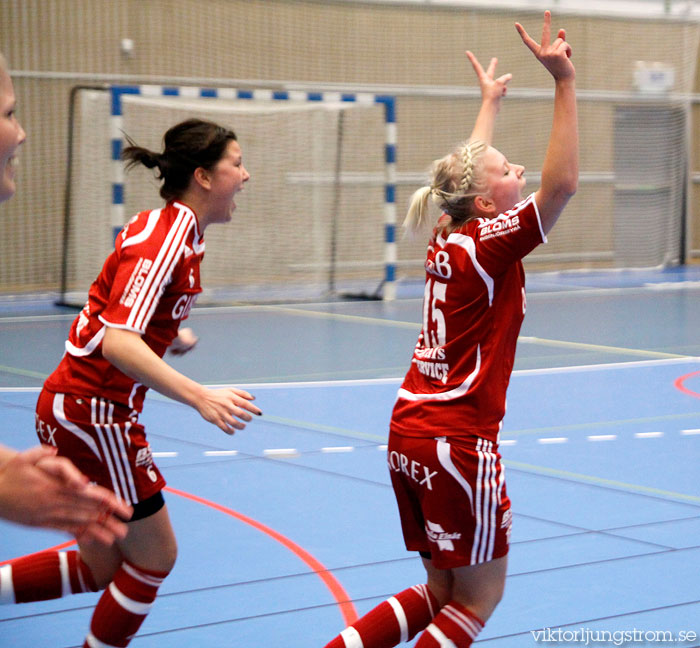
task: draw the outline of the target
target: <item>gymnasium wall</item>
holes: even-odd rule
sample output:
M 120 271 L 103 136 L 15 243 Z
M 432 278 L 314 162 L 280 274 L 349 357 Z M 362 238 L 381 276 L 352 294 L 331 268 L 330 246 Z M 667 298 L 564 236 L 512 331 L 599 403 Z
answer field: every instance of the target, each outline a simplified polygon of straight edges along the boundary
M 522 12 L 414 5 L 409 3 L 319 2 L 308 0 L 5 0 L 0 5 L 0 46 L 14 71 L 20 118 L 29 135 L 21 155 L 17 197 L 1 207 L 0 238 L 4 242 L 0 265 L 0 291 L 57 290 L 60 271 L 69 92 L 75 84 L 122 80 L 161 83 L 177 80 L 224 85 L 232 80 L 292 81 L 324 86 L 336 83 L 345 87 L 392 86 L 404 93 L 413 86 L 475 87 L 475 78 L 463 53 L 468 47 L 485 63 L 493 54 L 499 57 L 499 72 L 513 72 L 512 91 L 542 88 L 542 99 L 515 99 L 503 107 L 495 144 L 512 160 L 538 172 L 548 137 L 552 81 L 521 43 L 512 23 L 519 20 L 539 39 L 542 12 Z M 580 104 L 582 174 L 610 173 L 613 167 L 612 132 L 614 94 L 632 91 L 635 60 L 660 61 L 676 70 L 674 93 L 700 93 L 698 63 L 699 24 L 672 19 L 554 16 L 554 24 L 566 26 L 574 51 L 579 91 L 601 98 Z M 432 99 L 409 96 L 398 99 L 398 172 L 419 173 L 468 134 L 479 104 L 478 99 L 461 97 Z M 609 185 L 584 183 L 551 237 L 547 254 L 564 255 L 606 244 L 614 195 Z M 688 135 L 692 173 L 700 177 L 700 105 L 692 106 Z M 691 187 L 690 249 L 700 250 L 700 183 Z M 400 185 L 397 201 L 400 219 L 414 186 Z M 135 46 L 131 58 L 119 52 L 122 38 L 132 38 Z M 661 209 L 657 217 L 662 221 L 669 216 Z

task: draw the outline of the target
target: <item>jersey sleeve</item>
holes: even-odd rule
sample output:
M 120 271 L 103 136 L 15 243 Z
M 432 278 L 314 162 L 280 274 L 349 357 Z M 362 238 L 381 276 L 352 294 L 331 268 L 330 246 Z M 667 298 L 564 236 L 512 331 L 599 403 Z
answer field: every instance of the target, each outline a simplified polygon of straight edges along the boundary
M 100 316 L 100 320 L 106 325 L 129 330 L 143 334 L 169 282 L 183 251 L 183 233 L 159 226 L 157 211 L 143 213 L 128 225 L 118 236 L 116 245 L 115 266 L 113 270 L 108 302 Z M 139 222 L 142 217 L 144 222 Z
M 485 220 L 478 225 L 475 240 L 476 255 L 480 263 L 490 275 L 497 275 L 502 273 L 513 263 L 522 259 L 541 243 L 546 243 L 547 239 L 542 226 L 538 209 L 532 193 L 529 197 L 517 204 L 511 209 L 491 220 Z

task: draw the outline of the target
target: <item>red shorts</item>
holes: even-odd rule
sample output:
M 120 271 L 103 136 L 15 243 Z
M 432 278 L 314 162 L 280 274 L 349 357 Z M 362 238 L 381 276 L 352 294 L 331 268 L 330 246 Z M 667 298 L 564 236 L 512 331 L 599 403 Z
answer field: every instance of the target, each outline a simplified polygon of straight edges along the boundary
M 391 432 L 389 440 L 388 459 L 391 479 L 398 505 L 406 548 L 410 551 L 430 552 L 435 568 L 446 569 L 482 563 L 502 557 L 508 553 L 512 517 L 509 499 L 506 492 L 504 470 L 496 445 L 483 439 L 464 440 L 406 437 Z
M 58 455 L 67 457 L 92 481 L 114 492 L 118 498 L 132 506 L 158 493 L 165 485 L 165 480 L 153 462 L 152 452 L 146 439 L 144 427 L 137 422 L 136 414 L 125 406 L 103 399 L 56 393 L 43 389 L 39 396 L 36 411 L 36 431 L 41 443 L 58 447 Z

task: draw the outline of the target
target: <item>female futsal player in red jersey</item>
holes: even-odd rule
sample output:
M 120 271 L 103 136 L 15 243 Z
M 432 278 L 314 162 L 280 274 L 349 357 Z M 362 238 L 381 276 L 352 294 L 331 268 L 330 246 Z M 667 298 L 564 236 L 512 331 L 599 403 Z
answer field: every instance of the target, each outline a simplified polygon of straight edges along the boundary
M 79 541 L 80 551 L 66 554 L 58 561 L 49 553 L 16 565 L 1 584 L 4 591 L 13 590 L 16 602 L 46 599 L 72 593 L 105 589 L 96 607 L 84 646 L 92 648 L 126 647 L 150 609 L 161 583 L 171 570 L 176 559 L 176 541 L 161 491 L 166 483 L 155 464 L 139 416 L 148 387 L 193 407 L 206 419 L 230 435 L 260 413 L 249 393 L 238 389 L 209 389 L 182 375 L 161 359 L 167 349 L 185 353 L 197 341 L 189 329 L 177 330 L 200 292 L 200 265 L 204 252 L 204 231 L 210 224 L 230 221 L 235 207 L 234 198 L 249 178 L 235 133 L 215 124 L 195 119 L 178 124 L 166 132 L 162 154 L 131 145 L 122 152 L 129 165 L 141 164 L 158 170 L 165 207 L 139 213 L 122 230 L 96 281 L 92 284 L 86 305 L 72 325 L 62 362 L 45 383 L 37 404 L 37 431 L 43 443 L 58 447 L 58 454 L 69 457 L 90 479 L 114 492 L 120 500 L 134 507 L 126 537 L 107 548 Z
M 574 69 L 563 29 L 551 38 L 551 15 L 545 12 L 541 43 L 535 42 L 519 24 L 515 25 L 524 42 L 555 80 L 553 123 L 539 190 L 523 199 L 524 168 L 508 161 L 491 143 L 495 118 L 510 74 L 494 80 L 495 58 L 485 73 L 471 53 L 469 57 L 479 77 L 483 101 L 471 138 L 449 155 L 434 163 L 431 185 L 415 192 L 405 223 L 409 230 L 417 230 L 425 223 L 429 198 L 443 210 L 428 245 L 422 328 L 408 372 L 398 394 L 390 426 L 388 462 L 407 550 L 420 552 L 427 572 L 427 585 L 416 585 L 385 601 L 331 641 L 326 648 L 385 648 L 408 640 L 424 629 L 415 648 L 470 647 L 503 596 L 512 515 L 497 445 L 517 340 L 525 309 L 524 274 L 521 259 L 543 241 L 578 187 L 578 143 Z

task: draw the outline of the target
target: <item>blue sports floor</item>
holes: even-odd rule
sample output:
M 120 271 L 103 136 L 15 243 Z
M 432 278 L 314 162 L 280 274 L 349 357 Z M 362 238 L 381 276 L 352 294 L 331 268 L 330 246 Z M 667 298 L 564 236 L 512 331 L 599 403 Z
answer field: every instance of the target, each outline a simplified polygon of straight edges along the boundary
M 360 302 L 194 309 L 189 322 L 201 339 L 188 357 L 169 360 L 176 368 L 205 383 L 245 385 L 255 394 L 264 416 L 230 439 L 183 405 L 152 395 L 141 417 L 170 489 L 166 497 L 180 545 L 179 560 L 132 646 L 153 647 L 321 648 L 351 620 L 396 592 L 425 579 L 418 559 L 404 550 L 385 462 L 387 428 L 393 400 L 419 330 L 420 299 L 404 298 L 392 303 Z M 538 645 L 700 647 L 700 266 L 667 271 L 530 276 L 527 311 L 509 392 L 502 446 L 514 519 L 506 595 L 475 645 L 492 648 L 520 648 Z M 20 448 L 35 444 L 32 415 L 39 385 L 59 360 L 73 312 L 59 311 L 38 300 L 0 301 L 0 442 Z M 82 595 L 44 603 L 0 607 L 0 647 L 65 648 L 81 645 L 97 595 Z M 0 523 L 0 562 L 70 541 L 67 536 Z

